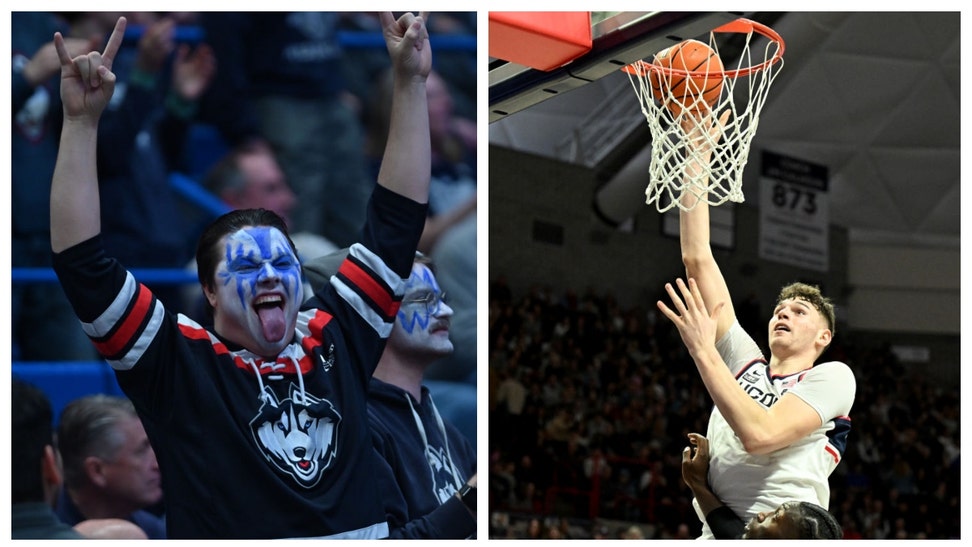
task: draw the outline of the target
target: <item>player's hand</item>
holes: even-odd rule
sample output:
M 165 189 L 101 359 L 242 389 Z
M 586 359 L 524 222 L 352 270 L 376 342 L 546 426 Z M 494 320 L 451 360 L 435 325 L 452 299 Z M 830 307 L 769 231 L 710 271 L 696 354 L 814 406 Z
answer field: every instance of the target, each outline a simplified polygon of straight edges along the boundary
M 405 12 L 396 20 L 391 12 L 380 12 L 380 19 L 386 44 L 397 78 L 404 80 L 410 78 L 418 78 L 423 81 L 427 78 L 432 66 L 432 55 L 426 23 L 429 16 L 429 12 L 422 12 L 417 16 L 410 12 Z
M 61 65 L 61 92 L 65 121 L 75 121 L 96 122 L 109 102 L 114 90 L 116 78 L 111 69 L 113 62 L 123 40 L 127 20 L 120 16 L 103 52 L 94 51 L 71 58 L 64 39 L 59 32 L 54 34 L 54 45 Z
M 697 433 L 688 433 L 690 445 L 685 447 L 682 454 L 682 477 L 686 484 L 694 491 L 700 488 L 708 488 L 707 477 L 709 465 L 709 446 L 707 438 Z
M 695 149 L 695 153 L 690 156 L 708 158 L 712 151 L 721 139 L 731 113 L 731 109 L 726 109 L 717 119 L 713 119 L 714 112 L 706 108 L 701 110 L 685 110 L 679 120 L 681 128 L 685 135 L 685 142 L 688 147 Z
M 721 302 L 716 305 L 711 314 L 707 313 L 705 304 L 695 279 L 690 277 L 688 286 L 679 277 L 675 282 L 681 292 L 681 298 L 671 284 L 666 284 L 666 290 L 671 298 L 675 309 L 674 311 L 661 301 L 656 304 L 661 312 L 675 324 L 688 351 L 693 356 L 706 349 L 714 346 L 719 315 L 726 302 Z

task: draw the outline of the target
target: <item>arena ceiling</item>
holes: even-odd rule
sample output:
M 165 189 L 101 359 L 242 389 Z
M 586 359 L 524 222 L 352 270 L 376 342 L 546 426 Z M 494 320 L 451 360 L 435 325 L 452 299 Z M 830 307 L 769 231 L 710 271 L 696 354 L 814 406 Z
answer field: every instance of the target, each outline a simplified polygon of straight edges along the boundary
M 771 25 L 786 41 L 785 61 L 763 110 L 753 149 L 765 149 L 828 168 L 831 223 L 848 228 L 851 239 L 899 245 L 959 248 L 960 227 L 960 21 L 959 12 L 827 12 L 749 13 L 713 14 L 710 25 L 742 16 Z M 514 113 L 494 115 L 500 72 L 517 66 L 490 59 L 490 144 L 573 162 L 596 169 L 607 185 L 618 171 L 651 138 L 626 75 L 617 70 L 540 101 L 530 97 Z M 747 203 L 758 204 L 754 189 L 744 184 Z

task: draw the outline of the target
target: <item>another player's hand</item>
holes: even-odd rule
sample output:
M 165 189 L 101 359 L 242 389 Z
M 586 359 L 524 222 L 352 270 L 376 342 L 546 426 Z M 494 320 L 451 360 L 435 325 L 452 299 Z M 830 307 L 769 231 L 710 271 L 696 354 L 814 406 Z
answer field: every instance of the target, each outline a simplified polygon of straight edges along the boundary
M 677 278 L 676 283 L 681 293 L 681 298 L 669 282 L 665 287 L 675 307 L 674 311 L 661 301 L 656 302 L 659 310 L 675 324 L 688 351 L 693 356 L 706 349 L 714 346 L 716 340 L 717 320 L 725 302 L 718 303 L 714 308 L 711 314 L 708 313 L 700 290 L 694 278 L 690 278 L 687 286 L 681 278 Z
M 688 433 L 690 445 L 685 447 L 682 454 L 682 476 L 684 481 L 694 492 L 702 488 L 708 489 L 707 476 L 709 465 L 709 447 L 707 438 L 696 433 Z
M 380 19 L 386 44 L 397 78 L 404 80 L 410 78 L 419 78 L 423 81 L 427 78 L 432 66 L 432 54 L 429 42 L 429 35 L 425 24 L 429 16 L 429 12 L 422 12 L 417 16 L 410 12 L 406 12 L 396 20 L 391 12 L 380 12 Z
M 72 58 L 68 52 L 64 39 L 59 32 L 54 34 L 54 44 L 61 65 L 61 92 L 65 121 L 81 121 L 95 124 L 110 100 L 114 90 L 116 78 L 111 69 L 113 62 L 122 42 L 126 26 L 126 19 L 120 16 L 103 52 L 94 51 Z

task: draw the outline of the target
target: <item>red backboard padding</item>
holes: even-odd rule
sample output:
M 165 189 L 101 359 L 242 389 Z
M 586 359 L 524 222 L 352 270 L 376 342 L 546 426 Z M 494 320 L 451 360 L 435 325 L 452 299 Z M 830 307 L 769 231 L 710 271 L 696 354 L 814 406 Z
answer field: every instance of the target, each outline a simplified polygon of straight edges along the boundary
M 556 69 L 590 51 L 592 43 L 590 12 L 489 12 L 489 56 L 545 71 Z

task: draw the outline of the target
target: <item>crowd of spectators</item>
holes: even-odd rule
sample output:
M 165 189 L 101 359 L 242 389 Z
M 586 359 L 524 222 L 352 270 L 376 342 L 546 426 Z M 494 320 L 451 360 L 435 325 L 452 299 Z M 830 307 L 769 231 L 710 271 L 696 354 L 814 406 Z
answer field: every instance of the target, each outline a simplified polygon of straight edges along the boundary
M 649 538 L 696 538 L 702 528 L 691 505 L 691 492 L 681 479 L 681 455 L 689 432 L 704 433 L 712 403 L 673 325 L 649 306 L 621 304 L 607 289 L 566 290 L 562 294 L 538 285 L 516 296 L 501 275 L 489 284 L 489 356 L 490 390 L 489 480 L 490 538 L 632 537 L 632 526 Z M 831 479 L 831 511 L 842 525 L 846 538 L 959 538 L 959 384 L 934 381 L 920 368 L 900 363 L 887 346 L 868 345 L 866 337 L 843 331 L 821 359 L 845 361 L 855 372 L 858 387 L 847 450 Z
M 118 88 L 99 128 L 99 179 L 102 185 L 102 233 L 109 251 L 128 268 L 182 269 L 193 258 L 198 230 L 232 205 L 202 185 L 208 173 L 225 157 L 260 149 L 272 152 L 293 197 L 289 213 L 292 232 L 308 232 L 338 248 L 356 241 L 376 173 L 367 135 L 379 124 L 389 123 L 375 107 L 385 96 L 382 77 L 390 66 L 376 13 L 275 12 L 271 14 L 188 12 L 25 12 L 14 14 L 13 59 L 14 88 L 13 267 L 49 267 L 49 190 L 61 123 L 58 61 L 51 43 L 55 31 L 61 31 L 72 54 L 101 48 L 119 15 L 125 15 L 130 23 L 117 61 Z M 447 175 L 435 177 L 434 186 L 461 201 L 475 191 L 475 121 L 475 45 L 476 12 L 443 12 L 430 17 L 430 39 L 439 43 L 433 62 L 436 98 L 430 97 L 432 125 L 463 136 L 459 153 L 436 155 Z M 86 361 L 97 358 L 59 293 L 42 284 L 14 280 L 13 355 L 17 361 L 61 360 Z M 173 283 L 164 279 L 158 284 L 147 282 L 169 309 L 183 312 L 204 325 L 207 320 L 183 300 Z M 249 205 L 275 209 L 271 196 L 257 197 Z M 62 343 L 50 345 L 51 329 L 63 319 L 64 331 L 55 333 Z M 173 176 L 189 182 L 189 187 L 169 183 Z M 443 263 L 453 250 L 442 243 Z M 338 181 L 331 180 L 339 173 L 349 174 Z M 463 183 L 449 185 L 449 176 Z M 422 250 L 435 255 L 430 245 Z

